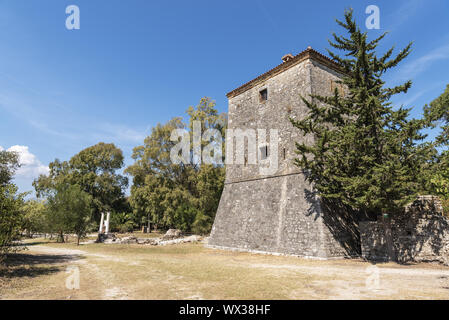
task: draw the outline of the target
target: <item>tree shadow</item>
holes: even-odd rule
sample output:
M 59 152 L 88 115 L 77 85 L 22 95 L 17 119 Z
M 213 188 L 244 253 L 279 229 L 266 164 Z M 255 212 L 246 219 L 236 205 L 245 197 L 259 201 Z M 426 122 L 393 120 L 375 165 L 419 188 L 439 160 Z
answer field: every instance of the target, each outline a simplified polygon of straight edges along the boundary
M 395 260 L 399 263 L 403 264 L 415 261 L 417 258 L 422 262 L 444 262 L 443 257 L 447 252 L 447 247 L 444 246 L 447 241 L 447 230 L 449 230 L 449 221 L 442 216 L 434 214 L 429 215 L 423 214 L 414 214 L 410 215 L 405 213 L 395 219 L 396 223 L 392 225 L 393 241 L 394 245 L 393 247 L 396 255 Z
M 315 214 L 314 221 L 321 217 L 325 225 L 330 232 L 335 241 L 337 241 L 344 250 L 348 257 L 359 257 L 361 254 L 361 245 L 359 227 L 358 222 L 360 218 L 360 214 L 356 211 L 335 201 L 324 200 L 319 198 L 316 191 L 312 191 L 308 189 L 304 189 L 305 196 L 309 206 L 306 215 L 310 216 Z
M 15 244 L 14 246 L 18 247 L 22 247 L 25 246 L 25 247 L 29 246 L 44 245 L 49 243 L 47 242 L 39 241 L 35 241 L 35 242 L 19 243 Z
M 382 262 L 394 261 L 402 265 L 410 265 L 420 262 L 432 262 L 447 263 L 446 259 L 449 252 L 448 244 L 449 236 L 449 220 L 440 214 L 434 203 L 417 199 L 401 212 L 399 212 L 386 219 L 379 218 L 378 221 L 364 227 L 363 236 L 364 240 L 367 244 L 364 255 L 367 260 Z
M 34 278 L 42 275 L 46 275 L 58 272 L 62 270 L 64 266 L 60 264 L 68 263 L 85 258 L 80 255 L 62 255 L 32 254 L 16 253 L 14 254 L 8 254 L 0 267 L 0 277 L 12 279 L 11 278 L 29 277 Z

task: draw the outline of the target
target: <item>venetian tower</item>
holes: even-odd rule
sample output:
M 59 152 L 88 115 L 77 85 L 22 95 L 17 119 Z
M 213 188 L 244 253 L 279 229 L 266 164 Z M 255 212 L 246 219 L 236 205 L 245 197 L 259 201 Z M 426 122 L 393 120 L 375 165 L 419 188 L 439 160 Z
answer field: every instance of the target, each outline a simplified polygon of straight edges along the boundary
M 315 195 L 312 187 L 306 180 L 300 168 L 295 165 L 293 161 L 296 156 L 295 142 L 304 141 L 312 141 L 313 137 L 305 136 L 290 123 L 289 117 L 300 119 L 309 112 L 300 95 L 309 98 L 309 94 L 330 95 L 338 85 L 336 81 L 341 77 L 341 70 L 335 62 L 309 47 L 304 51 L 295 56 L 288 54 L 282 58 L 283 63 L 227 94 L 229 100 L 228 129 L 267 129 L 278 129 L 278 163 L 276 172 L 268 175 L 260 175 L 259 165 L 248 164 L 246 155 L 244 164 L 227 165 L 225 184 L 208 244 L 211 247 L 226 249 L 294 255 L 305 257 L 330 258 L 354 255 L 359 251 L 357 228 L 354 223 L 333 209 L 326 207 Z M 267 147 L 258 145 L 258 153 L 269 152 Z M 267 133 L 267 144 L 272 144 Z

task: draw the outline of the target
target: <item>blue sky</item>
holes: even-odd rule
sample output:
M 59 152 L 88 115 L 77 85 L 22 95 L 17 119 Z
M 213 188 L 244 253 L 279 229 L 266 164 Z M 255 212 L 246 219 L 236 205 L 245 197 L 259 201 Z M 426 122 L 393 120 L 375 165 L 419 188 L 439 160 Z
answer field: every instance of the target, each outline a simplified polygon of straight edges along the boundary
M 387 76 L 388 83 L 395 84 L 411 78 L 414 84 L 408 94 L 396 98 L 395 103 L 414 107 L 413 116 L 420 117 L 422 106 L 440 95 L 448 83 L 449 59 L 449 2 L 444 0 L 417 1 L 321 1 L 224 1 L 74 0 L 0 0 L 0 148 L 21 151 L 24 166 L 18 173 L 16 181 L 22 191 L 32 190 L 31 182 L 38 174 L 46 171 L 46 166 L 56 158 L 66 160 L 84 148 L 102 141 L 114 143 L 124 151 L 127 164 L 132 164 L 131 149 L 142 143 L 152 126 L 176 116 L 183 116 L 188 105 L 194 105 L 205 95 L 216 100 L 219 111 L 227 111 L 226 93 L 280 63 L 283 54 L 300 52 L 308 46 L 325 53 L 331 33 L 342 31 L 333 20 L 342 17 L 344 9 L 352 7 L 361 27 L 366 19 L 365 8 L 372 3 L 380 8 L 381 29 L 368 31 L 374 37 L 385 31 L 391 32 L 380 48 L 381 53 L 394 44 L 399 50 L 410 41 L 414 41 L 414 51 L 402 65 Z M 65 26 L 66 7 L 73 4 L 79 6 L 81 15 L 81 29 L 68 31 Z

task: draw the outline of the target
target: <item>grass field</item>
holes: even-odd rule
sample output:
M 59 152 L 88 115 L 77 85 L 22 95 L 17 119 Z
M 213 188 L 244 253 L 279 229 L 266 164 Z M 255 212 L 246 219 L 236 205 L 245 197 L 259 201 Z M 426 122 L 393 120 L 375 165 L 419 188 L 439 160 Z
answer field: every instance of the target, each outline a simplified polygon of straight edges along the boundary
M 0 270 L 0 299 L 7 299 L 449 299 L 449 268 L 437 265 L 425 264 L 401 266 L 393 263 L 378 264 L 379 286 L 367 286 L 373 273 L 371 264 L 360 260 L 340 260 L 324 261 L 214 250 L 205 248 L 203 244 L 188 244 L 156 247 L 150 246 L 89 244 L 78 246 L 71 244 L 59 244 L 43 239 L 34 239 L 27 242 L 27 250 L 11 256 Z M 79 270 L 80 289 L 67 289 L 66 280 L 74 269 Z

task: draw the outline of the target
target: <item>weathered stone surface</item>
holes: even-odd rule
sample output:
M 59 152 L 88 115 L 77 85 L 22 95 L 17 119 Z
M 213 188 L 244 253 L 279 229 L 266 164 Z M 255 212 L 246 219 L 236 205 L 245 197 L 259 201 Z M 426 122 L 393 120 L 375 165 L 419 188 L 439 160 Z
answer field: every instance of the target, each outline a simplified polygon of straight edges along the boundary
M 96 242 L 99 243 L 111 243 L 115 242 L 117 238 L 116 238 L 115 234 L 111 233 L 105 234 L 107 233 L 99 233 Z
M 329 95 L 333 84 L 340 76 L 334 71 L 312 59 L 307 59 L 229 99 L 228 129 L 266 129 L 268 144 L 275 142 L 269 140 L 270 129 L 279 129 L 278 146 L 278 170 L 270 175 L 260 175 L 259 165 L 248 163 L 227 165 L 225 185 L 208 244 L 212 247 L 323 258 L 338 257 L 357 254 L 360 250 L 358 231 L 336 212 L 325 210 L 320 200 L 314 196 L 313 189 L 293 161 L 296 156 L 295 142 L 313 142 L 313 137 L 305 136 L 290 123 L 289 118 L 302 119 L 309 111 L 300 96 L 307 97 L 311 94 Z M 263 88 L 268 90 L 268 97 L 266 101 L 260 100 L 260 92 Z M 245 143 L 245 155 L 249 146 Z
M 399 214 L 386 219 L 380 219 L 375 222 L 361 222 L 360 227 L 362 251 L 363 257 L 370 260 L 389 260 L 401 262 L 437 262 L 449 265 L 449 219 L 441 215 L 442 211 L 442 206 L 436 197 L 428 196 L 422 196 L 408 206 L 403 214 Z
M 162 241 L 159 242 L 158 245 L 163 245 L 161 246 L 168 245 L 179 244 L 183 243 L 187 243 L 198 242 L 202 240 L 202 237 L 197 235 L 192 235 L 192 236 L 170 240 Z
M 137 238 L 133 236 L 126 237 L 120 238 L 112 237 L 112 236 L 108 238 L 103 240 L 103 243 L 108 244 L 131 244 L 150 245 L 155 246 L 162 245 L 160 246 L 179 244 L 184 243 L 199 242 L 203 240 L 203 236 L 192 235 L 187 237 L 173 238 L 169 240 L 165 240 L 162 238 Z M 173 237 L 180 236 L 179 232 L 171 232 L 169 237 Z
M 169 229 L 166 233 L 162 238 L 162 240 L 169 240 L 179 238 L 183 235 L 181 230 L 177 229 Z
M 126 237 L 119 239 L 119 242 L 123 244 L 134 244 L 138 242 L 137 238 L 134 236 L 128 236 L 130 237 Z
M 160 240 L 159 238 L 138 238 L 137 241 L 138 244 L 142 244 L 157 245 L 159 244 Z

